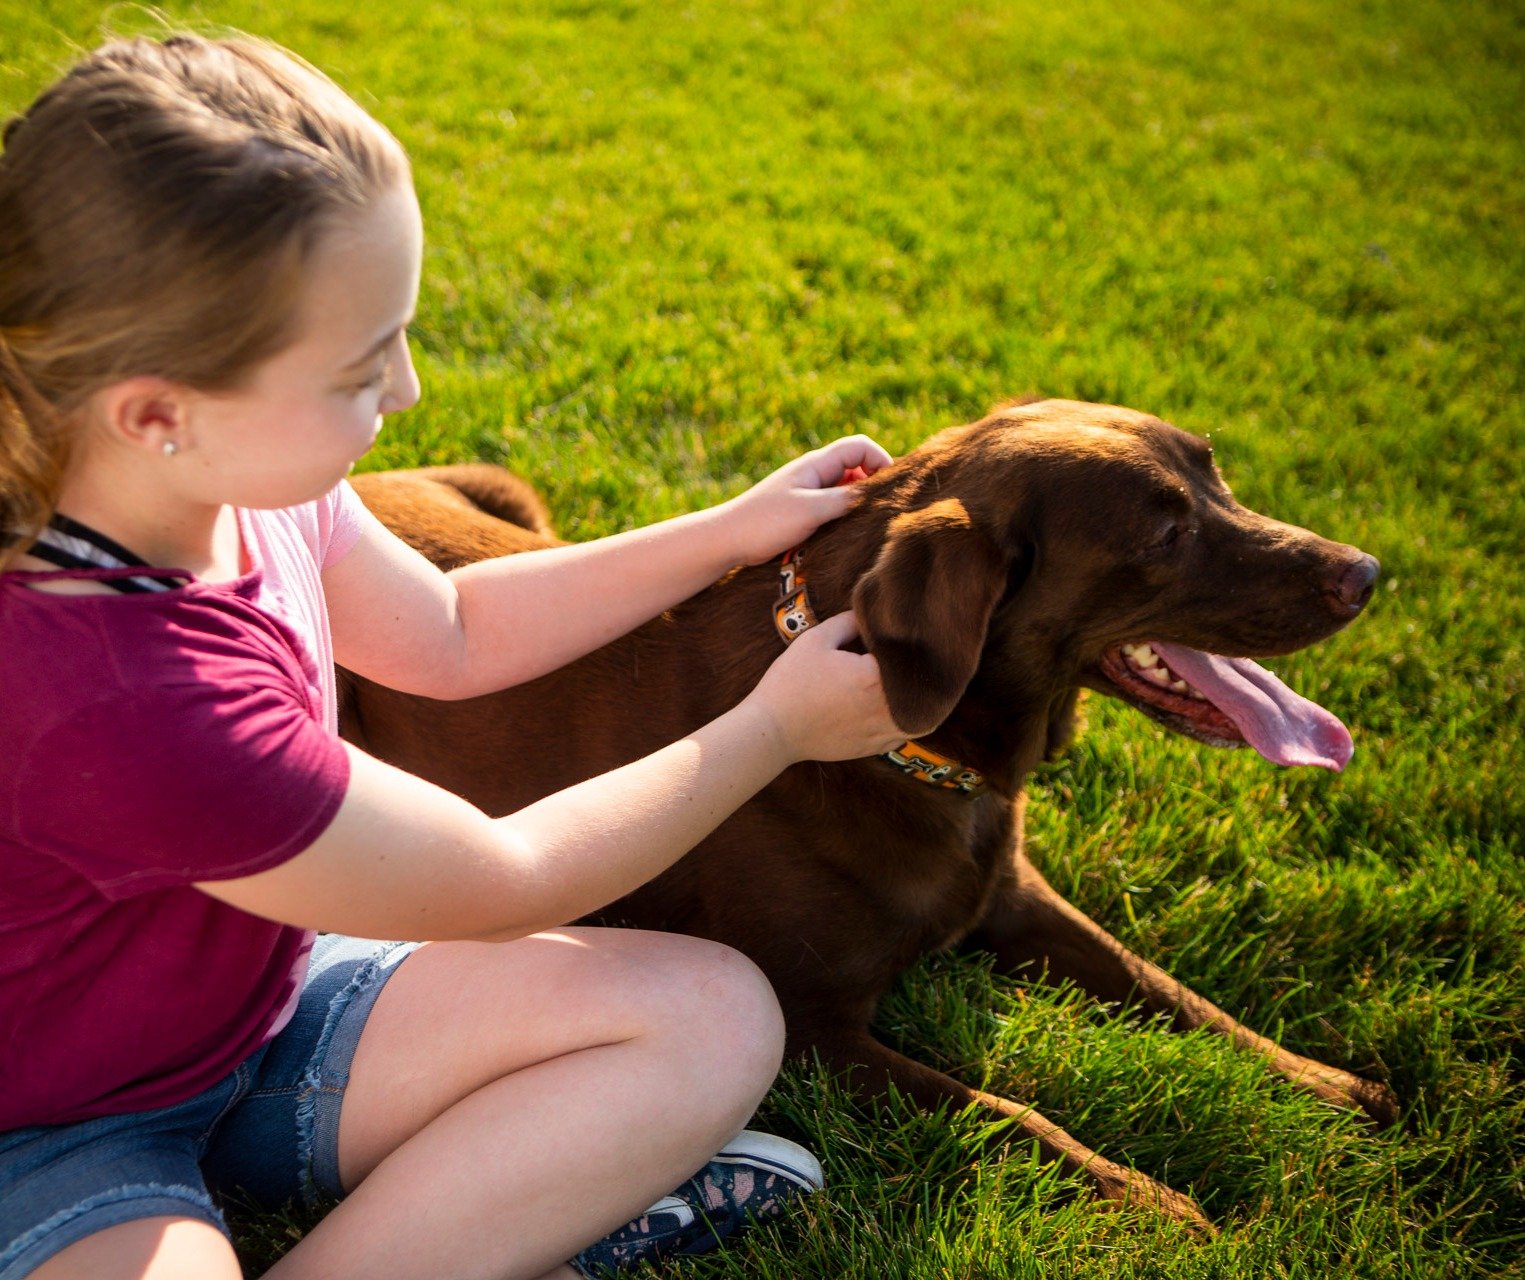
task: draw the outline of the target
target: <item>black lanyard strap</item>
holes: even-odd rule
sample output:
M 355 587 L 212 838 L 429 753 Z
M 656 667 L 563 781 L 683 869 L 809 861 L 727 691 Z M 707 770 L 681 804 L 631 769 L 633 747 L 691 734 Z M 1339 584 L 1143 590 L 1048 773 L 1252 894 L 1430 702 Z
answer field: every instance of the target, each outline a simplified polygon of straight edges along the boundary
M 73 553 L 87 559 L 97 560 L 101 567 L 148 566 L 147 562 L 97 530 L 62 514 L 53 514 L 43 537 L 55 545 L 65 538 L 77 543 L 89 544 L 87 548 L 72 547 Z M 108 558 L 113 562 L 107 565 L 102 558 Z M 57 533 L 58 538 L 51 537 L 49 533 Z
M 55 514 L 28 550 L 32 556 L 63 568 L 76 569 L 114 569 L 138 567 L 149 568 L 147 562 L 99 531 L 61 514 Z M 182 579 L 151 574 L 102 579 L 103 584 L 121 593 L 141 593 L 175 589 L 182 585 Z M 3 541 L 16 541 L 15 535 L 8 535 Z

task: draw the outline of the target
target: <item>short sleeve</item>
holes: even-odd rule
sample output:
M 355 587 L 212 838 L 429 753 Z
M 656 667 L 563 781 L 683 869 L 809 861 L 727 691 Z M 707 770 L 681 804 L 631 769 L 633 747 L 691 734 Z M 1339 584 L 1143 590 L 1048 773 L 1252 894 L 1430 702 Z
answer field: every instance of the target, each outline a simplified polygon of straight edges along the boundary
M 326 569 L 337 563 L 353 549 L 360 537 L 366 509 L 348 480 L 343 480 L 317 503 L 319 531 L 319 569 Z
M 342 743 L 316 722 L 297 694 L 275 674 L 268 683 L 196 684 L 121 690 L 78 710 L 35 740 L 19 769 L 17 831 L 27 843 L 72 867 L 108 898 L 119 899 L 156 889 L 256 873 L 280 864 L 309 846 L 333 820 L 347 788 L 350 765 Z

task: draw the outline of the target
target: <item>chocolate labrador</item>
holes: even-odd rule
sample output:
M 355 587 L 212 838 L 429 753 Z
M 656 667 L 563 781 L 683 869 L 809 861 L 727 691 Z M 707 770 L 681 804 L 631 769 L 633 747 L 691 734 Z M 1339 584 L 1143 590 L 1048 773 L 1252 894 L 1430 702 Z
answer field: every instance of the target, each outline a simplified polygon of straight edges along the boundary
M 896 977 L 923 954 L 963 943 L 989 949 L 1000 971 L 1068 979 L 1104 1001 L 1139 1004 L 1181 1029 L 1210 1028 L 1318 1097 L 1388 1123 L 1396 1112 L 1387 1088 L 1284 1050 L 1132 953 L 1054 891 L 1023 853 L 1024 778 L 1068 739 L 1079 689 L 1122 700 L 1174 731 L 1216 746 L 1249 746 L 1276 764 L 1343 768 L 1352 750 L 1349 734 L 1333 715 L 1296 694 L 1251 659 L 1291 653 L 1342 629 L 1368 602 L 1379 567 L 1370 555 L 1244 509 L 1218 476 L 1209 444 L 1143 412 L 1056 399 L 1001 407 L 979 422 L 946 430 L 862 483 L 862 502 L 778 564 L 741 568 L 668 613 L 562 670 L 498 694 L 450 704 L 404 695 L 343 673 L 343 733 L 362 747 L 499 815 L 663 746 L 738 702 L 795 633 L 851 606 L 900 723 L 937 724 L 936 730 L 877 759 L 793 766 L 669 871 L 598 915 L 599 921 L 703 935 L 745 951 L 769 975 L 786 1013 L 792 1051 L 813 1051 L 869 1097 L 893 1087 L 926 1108 L 981 1103 L 1108 1198 L 1203 1223 L 1191 1199 L 1100 1156 L 1023 1103 L 979 1091 L 884 1046 L 869 1031 L 878 1001 Z M 361 497 L 389 527 L 443 568 L 554 544 L 543 506 L 527 486 L 497 467 L 473 466 L 356 476 Z

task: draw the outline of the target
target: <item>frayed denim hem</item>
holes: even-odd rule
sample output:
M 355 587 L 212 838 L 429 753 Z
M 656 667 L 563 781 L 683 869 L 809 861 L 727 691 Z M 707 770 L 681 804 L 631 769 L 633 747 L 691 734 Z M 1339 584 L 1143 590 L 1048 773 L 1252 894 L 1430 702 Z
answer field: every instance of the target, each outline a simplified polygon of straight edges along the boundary
M 297 1151 L 303 1206 L 310 1211 L 318 1209 L 325 1198 L 338 1199 L 344 1196 L 338 1169 L 338 1134 L 340 1109 L 356 1045 L 383 984 L 377 976 L 399 963 L 422 944 L 411 942 L 389 943 L 355 971 L 349 982 L 334 995 L 306 1075 L 296 1105 Z M 335 1069 L 328 1067 L 329 1060 L 342 1065 Z

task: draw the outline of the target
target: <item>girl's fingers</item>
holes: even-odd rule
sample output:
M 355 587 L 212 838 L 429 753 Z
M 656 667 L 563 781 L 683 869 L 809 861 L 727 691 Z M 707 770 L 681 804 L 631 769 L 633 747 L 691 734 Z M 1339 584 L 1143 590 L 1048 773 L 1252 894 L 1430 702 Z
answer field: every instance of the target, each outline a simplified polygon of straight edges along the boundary
M 859 632 L 855 615 L 850 609 L 822 620 L 803 637 L 815 636 L 819 638 L 813 642 L 825 647 L 840 648 L 858 638 Z
M 876 442 L 865 436 L 858 435 L 843 438 L 806 455 L 802 461 L 809 461 L 808 473 L 814 476 L 816 483 L 813 487 L 827 488 L 837 486 L 846 474 L 858 468 L 864 477 L 872 474 L 892 461 L 890 455 Z
M 812 491 L 807 500 L 818 526 L 843 515 L 859 502 L 860 494 L 847 484 L 841 484 L 836 487 Z

